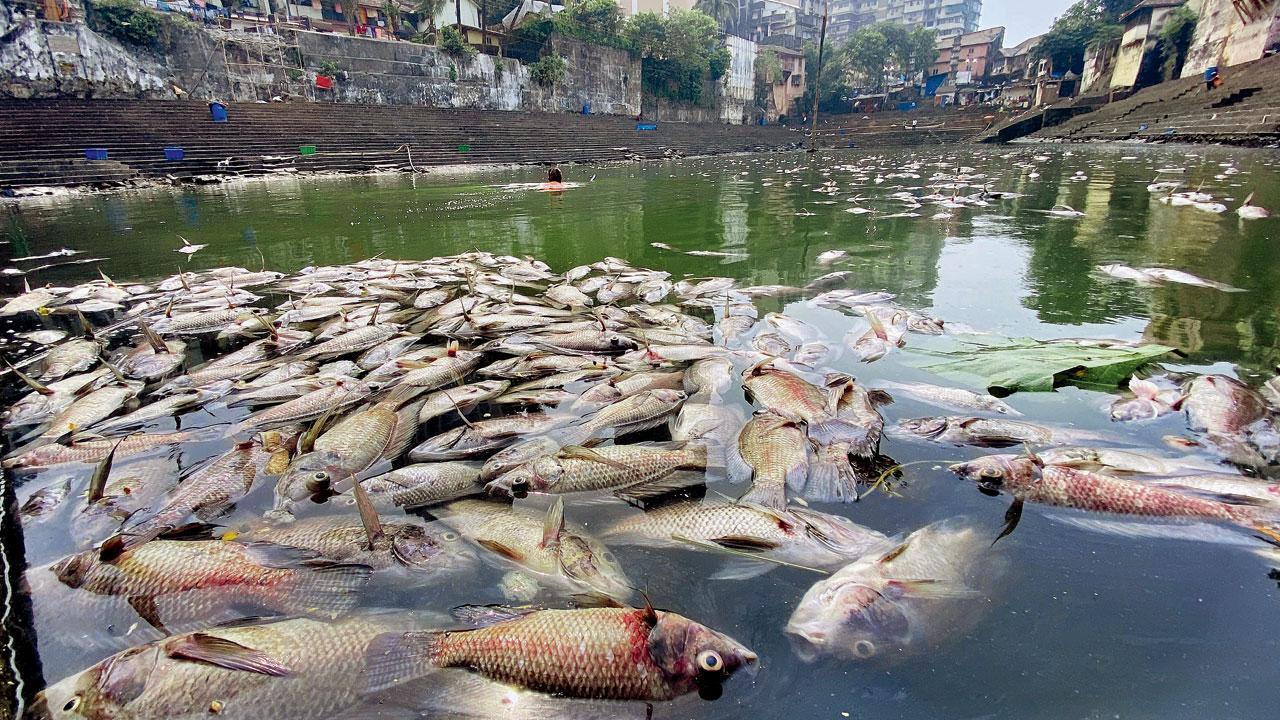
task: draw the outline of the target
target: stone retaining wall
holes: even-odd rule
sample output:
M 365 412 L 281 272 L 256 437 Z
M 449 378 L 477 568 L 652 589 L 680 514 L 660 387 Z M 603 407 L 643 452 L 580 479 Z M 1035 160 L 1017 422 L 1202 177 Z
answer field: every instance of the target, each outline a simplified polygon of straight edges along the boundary
M 5 32 L 0 43 L 0 97 L 21 98 L 87 97 L 118 99 L 172 99 L 184 94 L 195 99 L 233 101 L 269 100 L 277 96 L 301 97 L 312 101 L 517 111 L 579 112 L 589 104 L 593 113 L 633 116 L 641 111 L 641 63 L 623 51 L 559 37 L 552 38 L 552 50 L 565 58 L 567 71 L 563 81 L 549 88 L 532 81 L 528 68 L 515 60 L 482 55 L 456 60 L 434 46 L 303 31 L 287 31 L 279 36 L 259 36 L 166 24 L 163 39 L 156 50 L 126 46 L 79 23 L 46 22 L 9 14 L 7 5 L 0 4 Z M 330 62 L 340 70 L 332 89 L 318 89 L 314 81 L 321 67 Z

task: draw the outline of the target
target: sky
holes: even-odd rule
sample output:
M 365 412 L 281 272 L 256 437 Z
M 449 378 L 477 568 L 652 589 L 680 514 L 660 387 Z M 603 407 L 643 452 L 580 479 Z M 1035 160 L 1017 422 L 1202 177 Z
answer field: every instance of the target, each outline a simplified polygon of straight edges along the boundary
M 1004 46 L 1009 47 L 1017 44 L 1028 38 L 1047 31 L 1053 19 L 1061 14 L 1075 0 L 984 0 L 979 27 L 984 28 L 1002 25 L 1006 27 Z

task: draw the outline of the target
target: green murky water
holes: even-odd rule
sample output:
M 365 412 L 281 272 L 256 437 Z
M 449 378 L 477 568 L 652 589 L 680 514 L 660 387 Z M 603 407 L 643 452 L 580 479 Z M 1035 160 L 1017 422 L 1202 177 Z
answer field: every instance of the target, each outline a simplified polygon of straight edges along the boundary
M 1236 374 L 1257 384 L 1280 360 L 1280 218 L 1243 222 L 1233 211 L 1251 191 L 1257 204 L 1280 210 L 1279 155 L 1208 148 L 1027 147 L 876 154 L 769 155 L 569 170 L 568 179 L 584 185 L 555 195 L 523 185 L 540 179 L 534 169 L 450 178 L 289 179 L 195 190 L 162 190 L 10 204 L 0 231 L 5 256 L 39 255 L 67 246 L 104 259 L 100 264 L 57 267 L 31 275 L 31 284 L 80 282 L 101 269 L 116 280 L 143 280 L 189 268 L 235 265 L 286 271 L 376 256 L 416 259 L 476 249 L 541 258 L 558 271 L 611 256 L 683 276 L 728 275 L 749 284 L 799 285 L 834 268 L 854 271 L 853 288 L 894 292 L 900 303 L 962 326 L 1009 336 L 1145 339 L 1178 347 L 1186 356 L 1177 367 Z M 1280 594 L 1268 563 L 1237 547 L 1172 540 L 1134 539 L 1082 531 L 1030 509 L 1017 533 L 999 543 L 1009 568 L 979 622 L 928 654 L 891 666 L 797 660 L 779 630 L 814 576 L 785 569 L 742 583 L 704 581 L 715 563 L 689 553 L 624 550 L 618 556 L 656 601 L 731 634 L 760 653 L 764 664 L 754 681 L 732 682 L 721 701 L 694 706 L 699 716 L 825 718 L 1272 718 L 1280 704 Z M 874 496 L 857 505 L 826 507 L 886 533 L 905 533 L 932 520 L 964 515 L 997 532 L 1008 500 L 983 496 L 938 465 L 910 467 L 899 497 Z M 1108 423 L 1109 394 L 1065 388 L 1052 394 L 1016 394 L 1009 401 L 1034 421 L 1105 431 L 1125 443 L 1164 449 L 1160 436 L 1186 431 L 1178 414 L 1136 427 Z M 926 202 L 911 218 L 893 193 L 929 194 L 931 176 L 968 167 L 993 189 L 1024 194 L 983 207 L 947 208 Z M 1147 287 L 1098 275 L 1097 264 L 1171 267 L 1244 289 L 1236 294 L 1178 284 Z M 1231 208 L 1223 214 L 1161 204 L 1146 186 L 1158 177 L 1200 187 Z M 938 380 L 902 362 L 911 346 L 870 365 L 845 356 L 830 364 L 871 385 L 884 378 Z M 854 321 L 837 312 L 766 297 L 761 311 L 779 309 L 821 327 L 836 346 Z M 881 450 L 900 462 L 967 458 L 984 452 L 887 438 Z M 45 675 L 54 680 L 93 661 L 65 639 L 42 641 Z M 29 562 L 46 563 L 67 550 L 50 529 L 27 536 Z M 888 421 L 939 413 L 928 406 L 903 399 L 884 410 Z M 208 246 L 189 261 L 176 252 L 180 236 Z M 495 602 L 493 591 L 476 588 L 450 602 Z M 815 263 L 819 252 L 845 249 L 849 257 L 828 267 Z M 1036 211 L 1066 204 L 1084 215 L 1065 219 Z M 681 251 L 713 251 L 727 256 L 688 256 Z M 815 191 L 832 180 L 835 192 Z

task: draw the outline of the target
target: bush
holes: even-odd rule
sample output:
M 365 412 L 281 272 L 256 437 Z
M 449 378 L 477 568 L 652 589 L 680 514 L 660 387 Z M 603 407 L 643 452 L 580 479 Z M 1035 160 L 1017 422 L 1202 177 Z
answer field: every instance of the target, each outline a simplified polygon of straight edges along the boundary
M 619 33 L 622 23 L 618 7 L 614 0 L 580 0 L 553 16 L 553 24 L 556 32 L 594 44 L 628 49 L 623 37 Z
M 503 79 L 505 71 L 505 65 L 501 57 L 494 57 L 494 75 L 495 83 L 500 85 Z
M 449 67 L 449 78 L 450 82 L 457 82 L 459 77 L 458 71 L 456 65 L 451 63 Z
M 562 80 L 566 72 L 566 64 L 563 58 L 557 54 L 552 53 L 543 57 L 536 62 L 529 66 L 531 79 L 541 85 L 548 86 L 553 86 Z
M 450 56 L 461 59 L 469 59 L 476 55 L 477 51 L 465 41 L 457 28 L 453 26 L 446 26 L 440 30 L 440 48 Z
M 335 61 L 331 60 L 325 60 L 319 64 L 319 74 L 330 77 L 335 77 L 339 72 L 339 68 Z
M 96 30 L 129 44 L 141 46 L 152 46 L 158 42 L 160 34 L 160 21 L 156 14 L 146 8 L 135 0 L 101 0 L 92 4 L 91 26 Z

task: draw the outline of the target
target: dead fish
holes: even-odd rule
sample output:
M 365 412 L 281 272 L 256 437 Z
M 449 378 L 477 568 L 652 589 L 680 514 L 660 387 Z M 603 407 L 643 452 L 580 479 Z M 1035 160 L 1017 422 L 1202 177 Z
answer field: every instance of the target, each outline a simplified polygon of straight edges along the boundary
M 375 505 L 410 508 L 424 507 L 484 492 L 484 485 L 480 481 L 480 464 L 472 462 L 455 461 L 426 463 L 409 465 L 359 481 Z
M 1190 429 L 1216 434 L 1230 435 L 1236 433 L 1262 418 L 1266 412 L 1266 404 L 1262 397 L 1237 380 L 1222 375 L 1208 375 L 1195 378 L 1184 386 L 1185 397 L 1181 406 L 1185 412 Z
M 816 570 L 833 570 L 875 549 L 886 549 L 890 542 L 883 534 L 856 524 L 846 518 L 801 507 L 771 508 L 753 504 L 709 499 L 705 501 L 687 500 L 666 504 L 610 522 L 600 533 L 610 543 L 664 548 L 681 547 L 715 551 L 734 551 L 735 558 L 712 577 L 719 579 L 745 579 L 767 572 L 779 563 L 797 565 Z
M 632 595 L 631 584 L 606 548 L 595 539 L 567 528 L 564 521 L 562 500 L 558 499 L 542 518 L 499 502 L 465 499 L 452 502 L 432 511 L 443 523 L 455 529 L 467 540 L 536 575 L 543 581 L 574 592 L 593 591 L 622 600 Z
M 402 567 L 421 573 L 440 575 L 471 569 L 478 558 L 455 532 L 436 524 L 425 524 L 415 517 L 383 518 L 380 524 L 382 535 L 371 546 L 365 526 L 359 517 L 349 515 L 304 518 L 285 526 L 263 523 L 224 536 L 223 540 L 233 539 L 237 543 L 246 543 L 252 548 L 262 544 L 290 547 L 313 553 L 329 561 L 366 566 L 376 571 Z
M 534 413 L 530 412 L 511 415 L 474 422 L 430 438 L 411 449 L 407 458 L 416 462 L 433 462 L 481 457 L 492 453 L 513 443 L 527 435 L 544 433 L 565 423 L 566 418 L 545 413 Z
M 1079 441 L 1104 440 L 1102 436 L 1083 431 L 1069 430 L 1013 420 L 960 416 L 927 417 L 904 420 L 898 423 L 897 429 L 915 436 L 937 442 L 985 447 L 1005 447 L 1027 443 L 1035 445 L 1065 444 Z
M 513 701 L 535 713 L 526 717 L 562 717 L 574 711 L 573 698 L 646 702 L 668 700 L 697 691 L 705 697 L 719 697 L 721 683 L 733 674 L 756 663 L 757 655 L 735 640 L 681 616 L 647 606 L 643 609 L 612 607 L 559 610 L 488 608 L 461 608 L 477 613 L 477 629 L 416 633 L 388 634 L 369 646 L 370 691 L 384 690 L 452 667 L 464 668 L 490 682 L 468 693 L 482 717 L 499 717 Z M 637 707 L 630 712 L 624 707 L 582 713 L 581 717 L 628 717 L 644 711 Z M 561 698 L 558 709 L 542 693 Z M 441 698 L 440 705 L 456 703 L 455 699 Z M 613 658 L 628 658 L 630 662 L 616 663 Z M 546 662 L 547 658 L 566 658 L 562 661 Z
M 706 470 L 709 464 L 720 464 L 719 456 L 711 457 L 707 445 L 696 444 L 674 447 L 662 445 L 631 444 L 590 449 L 572 445 L 535 458 L 490 482 L 486 487 L 488 494 L 499 497 L 510 497 L 519 493 L 539 493 L 560 494 L 595 491 L 628 489 L 661 481 L 679 469 Z
M 29 495 L 19 508 L 19 515 L 24 525 L 44 522 L 57 511 L 70 491 L 70 477 L 38 489 Z
M 371 570 L 368 566 L 317 562 L 312 554 L 266 545 L 245 545 L 214 540 L 192 541 L 156 540 L 133 548 L 105 562 L 96 550 L 85 551 L 52 564 L 49 569 L 63 585 L 130 605 L 147 623 L 160 630 L 197 623 L 230 610 L 233 605 L 247 607 L 249 611 L 336 617 L 354 606 Z
M 946 640 L 960 636 L 980 619 L 986 595 L 982 588 L 990 586 L 999 565 L 993 562 L 987 538 L 971 526 L 946 522 L 919 529 L 893 548 L 858 559 L 814 584 L 799 602 L 784 630 L 803 659 L 812 660 L 821 654 L 862 661 L 891 661 L 928 651 Z
M 772 508 L 786 507 L 786 490 L 788 486 L 802 486 L 809 473 L 809 445 L 804 430 L 795 422 L 769 412 L 756 414 L 741 430 L 735 448 L 731 448 L 726 460 L 730 476 L 736 480 L 751 482 L 751 488 L 741 500 Z
M 896 393 L 900 393 L 933 405 L 964 411 L 973 411 L 992 412 L 1008 416 L 1020 416 L 1021 414 L 1005 402 L 989 394 L 981 394 L 958 388 L 946 387 L 921 383 L 902 383 L 882 381 L 879 385 Z
M 162 639 L 126 650 L 47 687 L 37 697 L 34 705 L 70 717 L 194 718 L 227 712 L 248 717 L 269 717 L 275 720 L 300 720 L 340 713 L 363 702 L 366 685 L 364 670 L 370 641 L 382 634 L 416 628 L 416 624 L 404 614 L 373 614 L 334 621 L 300 618 L 271 623 L 212 628 Z
M 259 476 L 283 470 L 277 466 L 282 455 L 287 460 L 289 444 L 297 434 L 295 430 L 265 432 L 248 441 L 240 443 L 198 470 L 180 484 L 153 507 L 136 512 L 117 534 L 103 542 L 99 551 L 104 560 L 110 560 L 126 551 L 174 530 L 193 519 L 203 522 L 215 521 L 251 489 Z

